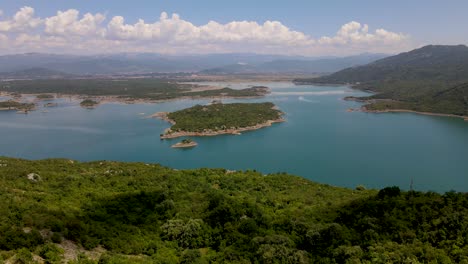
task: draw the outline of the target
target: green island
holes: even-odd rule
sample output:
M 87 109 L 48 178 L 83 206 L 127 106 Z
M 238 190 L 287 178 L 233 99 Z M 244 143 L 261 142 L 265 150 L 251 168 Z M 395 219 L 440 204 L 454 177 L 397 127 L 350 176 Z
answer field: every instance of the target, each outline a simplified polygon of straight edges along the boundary
M 7 100 L 9 101 L 4 101 L 0 102 L 0 110 L 11 110 L 26 111 L 30 111 L 34 109 L 35 108 L 35 104 L 31 103 L 23 103 L 12 100 Z
M 56 97 L 52 94 L 39 94 L 35 97 L 38 99 L 43 100 L 53 99 Z
M 379 190 L 367 190 L 362 185 L 354 189 L 341 188 L 312 182 L 303 178 L 281 173 L 264 175 L 254 171 L 230 171 L 223 169 L 176 170 L 155 164 L 98 161 L 86 163 L 63 159 L 51 159 L 35 161 L 0 157 L 0 262 L 11 263 L 56 263 L 468 263 L 468 194 L 452 192 L 441 194 L 430 192 L 402 191 L 397 187 L 390 187 Z
M 194 147 L 198 145 L 196 142 L 191 139 L 183 139 L 182 141 L 171 146 L 173 148 L 190 148 Z
M 99 104 L 100 103 L 91 99 L 86 99 L 81 102 L 80 101 L 80 106 L 86 108 L 94 108 L 95 106 Z
M 363 66 L 348 68 L 333 74 L 316 78 L 296 79 L 296 83 L 303 84 L 311 83 L 320 84 L 348 84 L 358 89 L 375 92 L 371 96 L 347 99 L 356 99 L 369 103 L 363 107 L 363 111 L 376 112 L 417 112 L 425 114 L 443 115 L 461 117 L 467 119 L 468 115 L 468 47 L 463 45 L 451 46 L 444 46 L 430 45 L 412 51 L 385 58 Z
M 23 94 L 46 94 L 69 95 L 112 97 L 116 100 L 152 100 L 156 101 L 183 98 L 191 98 L 232 97 L 258 97 L 263 96 L 269 93 L 268 87 L 258 86 L 239 90 L 228 88 L 219 88 L 205 87 L 189 84 L 183 84 L 164 79 L 148 78 L 135 78 L 133 79 L 61 79 L 27 80 L 5 81 L 0 82 L 0 91 L 7 92 L 13 92 Z
M 223 134 L 239 134 L 244 131 L 254 130 L 269 126 L 274 123 L 283 122 L 283 113 L 271 102 L 263 103 L 234 103 L 230 104 L 216 103 L 208 105 L 198 105 L 185 109 L 169 113 L 161 112 L 154 114 L 153 117 L 160 118 L 171 123 L 171 127 L 161 134 L 161 138 L 173 138 L 187 136 L 213 136 Z

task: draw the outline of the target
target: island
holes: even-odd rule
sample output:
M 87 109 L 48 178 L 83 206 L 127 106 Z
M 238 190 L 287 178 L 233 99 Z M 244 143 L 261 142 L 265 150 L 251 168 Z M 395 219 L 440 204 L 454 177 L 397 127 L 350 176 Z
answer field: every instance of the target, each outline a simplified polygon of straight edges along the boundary
M 237 103 L 227 104 L 219 103 L 207 105 L 196 105 L 192 107 L 174 112 L 160 112 L 156 113 L 151 117 L 163 119 L 173 125 L 164 131 L 164 133 L 160 135 L 161 139 L 165 139 L 190 136 L 213 136 L 225 134 L 233 134 L 238 135 L 242 132 L 251 130 L 255 130 L 270 126 L 274 123 L 284 122 L 283 113 L 271 102 L 263 103 Z
M 39 100 L 51 100 L 55 98 L 56 97 L 52 94 L 39 94 L 35 97 Z
M 173 148 L 192 148 L 197 146 L 198 144 L 194 141 L 190 139 L 183 139 L 182 141 L 171 146 Z
M 92 109 L 93 108 L 100 103 L 98 102 L 90 99 L 86 99 L 84 100 L 80 103 L 80 105 L 81 107 L 88 108 Z
M 35 106 L 35 104 L 31 103 L 23 103 L 12 100 L 7 100 L 9 101 L 4 101 L 0 102 L 0 110 L 7 110 L 5 111 L 13 110 L 20 111 L 26 113 L 29 111 L 34 110 Z

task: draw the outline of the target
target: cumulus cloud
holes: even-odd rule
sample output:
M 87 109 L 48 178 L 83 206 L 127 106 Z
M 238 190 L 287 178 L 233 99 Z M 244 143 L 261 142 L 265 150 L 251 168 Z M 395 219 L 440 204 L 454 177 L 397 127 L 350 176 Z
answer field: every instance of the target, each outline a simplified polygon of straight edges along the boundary
M 34 9 L 26 6 L 22 8 L 15 14 L 13 18 L 5 21 L 0 21 L 0 32 L 20 31 L 24 31 L 36 28 L 42 23 L 42 19 L 34 17 Z
M 107 29 L 108 37 L 112 39 L 139 41 L 137 40 L 150 40 L 171 43 L 183 44 L 184 43 L 263 43 L 273 45 L 298 45 L 311 44 L 312 40 L 303 33 L 291 30 L 287 27 L 277 21 L 267 21 L 262 24 L 251 21 L 236 21 L 225 24 L 222 24 L 212 21 L 202 26 L 196 26 L 191 23 L 180 18 L 179 14 L 173 14 L 170 18 L 167 13 L 163 12 L 160 17 L 159 21 L 152 23 L 146 23 L 143 19 L 132 25 L 126 24 L 124 18 L 120 16 L 113 17 L 109 23 Z
M 4 33 L 7 41 L 13 41 L 17 50 L 34 47 L 35 51 L 47 51 L 59 48 L 69 52 L 86 52 L 90 53 L 103 52 L 137 51 L 167 53 L 200 53 L 223 52 L 245 52 L 314 55 L 324 54 L 337 55 L 367 51 L 386 52 L 396 51 L 408 43 L 409 36 L 384 29 L 378 29 L 371 31 L 368 25 L 353 21 L 345 24 L 332 36 L 325 36 L 317 38 L 299 31 L 294 30 L 278 21 L 266 21 L 262 23 L 254 21 L 234 21 L 223 24 L 215 21 L 210 21 L 203 25 L 195 25 L 189 21 L 183 19 L 177 14 L 170 15 L 164 12 L 153 22 L 147 22 L 141 19 L 132 24 L 126 22 L 124 16 L 115 16 L 108 19 L 102 13 L 80 15 L 79 11 L 75 9 L 59 11 L 55 15 L 43 19 L 35 17 L 33 7 L 23 7 L 10 19 L 0 20 L 0 32 Z
M 64 12 L 58 11 L 56 16 L 53 16 L 45 19 L 45 33 L 52 35 L 73 35 L 86 36 L 101 35 L 104 33 L 104 29 L 101 27 L 101 23 L 105 20 L 105 16 L 99 13 L 95 14 L 95 15 L 88 13 L 85 14 L 82 19 L 79 19 L 79 11 L 74 9 L 70 9 Z
M 323 37 L 319 39 L 319 44 L 343 44 L 341 45 L 350 44 L 386 44 L 399 43 L 404 40 L 408 38 L 405 34 L 390 32 L 386 30 L 382 29 L 378 29 L 373 33 L 369 33 L 369 26 L 366 24 L 361 25 L 359 22 L 353 21 L 346 24 L 341 27 L 334 37 Z
M 8 39 L 7 35 L 3 34 L 0 33 L 0 44 L 5 44 L 7 43 L 9 39 Z

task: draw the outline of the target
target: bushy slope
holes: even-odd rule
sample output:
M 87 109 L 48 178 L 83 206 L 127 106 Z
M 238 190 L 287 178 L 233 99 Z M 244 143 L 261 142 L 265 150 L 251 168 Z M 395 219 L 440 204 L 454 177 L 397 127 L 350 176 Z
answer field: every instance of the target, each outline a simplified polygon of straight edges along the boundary
M 466 194 L 448 193 L 444 195 L 416 192 L 402 193 L 395 187 L 379 191 L 351 190 L 314 183 L 299 177 L 282 174 L 263 175 L 254 171 L 234 172 L 221 169 L 174 170 L 153 164 L 108 162 L 108 161 L 85 163 L 67 160 L 29 161 L 0 157 L 0 243 L 1 257 L 28 259 L 30 251 L 53 263 L 60 261 L 62 252 L 57 245 L 63 240 L 72 241 L 89 250 L 100 245 L 105 248 L 99 263 L 390 263 L 422 262 L 429 263 L 468 263 L 468 198 Z M 81 256 L 77 263 L 96 263 Z
M 372 63 L 366 65 L 344 69 L 333 74 L 308 80 L 319 83 L 354 83 L 359 82 L 364 83 L 380 81 L 390 81 L 394 80 L 399 81 L 445 81 L 452 82 L 468 80 L 468 47 L 463 45 L 453 46 L 437 46 L 432 45 L 378 60 Z

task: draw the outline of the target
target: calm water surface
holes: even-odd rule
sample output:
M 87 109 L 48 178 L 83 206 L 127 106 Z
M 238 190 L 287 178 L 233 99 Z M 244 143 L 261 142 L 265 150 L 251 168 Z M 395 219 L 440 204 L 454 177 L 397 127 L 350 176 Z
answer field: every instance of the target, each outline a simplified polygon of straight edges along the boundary
M 228 135 L 215 137 L 195 138 L 200 146 L 189 150 L 171 149 L 171 145 L 182 139 L 160 141 L 159 134 L 170 125 L 162 120 L 144 118 L 157 111 L 172 111 L 211 101 L 209 100 L 187 100 L 155 104 L 124 105 L 120 104 L 104 104 L 92 110 L 82 109 L 77 103 L 64 99 L 58 99 L 59 107 L 47 109 L 46 114 L 40 109 L 27 115 L 12 112 L 0 111 L 0 155 L 32 159 L 63 157 L 85 161 L 96 160 L 112 160 L 153 162 L 176 168 L 222 167 L 229 169 L 255 169 L 264 173 L 285 172 L 302 176 L 311 180 L 340 186 L 354 187 L 360 184 L 373 188 L 395 185 L 408 189 L 412 180 L 415 189 L 422 190 L 446 191 L 451 190 L 468 191 L 468 122 L 455 118 L 435 117 L 404 113 L 373 114 L 357 112 L 345 112 L 349 107 L 359 107 L 360 103 L 343 101 L 344 96 L 365 94 L 345 87 L 297 86 L 290 83 L 253 83 L 235 84 L 224 83 L 220 85 L 243 89 L 249 85 L 266 85 L 272 88 L 272 94 L 263 99 L 227 100 L 223 102 L 243 102 L 272 101 L 286 113 L 287 122 L 264 129 L 245 133 L 239 136 Z

